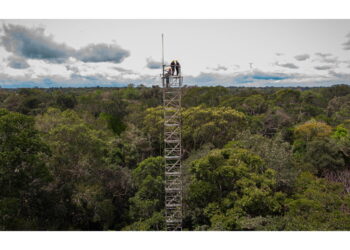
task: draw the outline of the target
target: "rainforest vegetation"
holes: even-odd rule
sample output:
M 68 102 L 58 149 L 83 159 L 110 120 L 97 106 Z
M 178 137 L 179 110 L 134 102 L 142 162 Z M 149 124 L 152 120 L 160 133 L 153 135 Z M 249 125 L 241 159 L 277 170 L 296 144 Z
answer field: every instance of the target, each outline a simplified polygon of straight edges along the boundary
M 183 230 L 350 230 L 350 87 L 346 85 L 338 85 L 325 88 L 236 88 L 214 87 L 184 87 L 182 116 L 184 205 Z M 130 86 L 122 88 L 0 89 L 0 230 L 164 230 L 164 193 L 162 89 L 158 87 Z

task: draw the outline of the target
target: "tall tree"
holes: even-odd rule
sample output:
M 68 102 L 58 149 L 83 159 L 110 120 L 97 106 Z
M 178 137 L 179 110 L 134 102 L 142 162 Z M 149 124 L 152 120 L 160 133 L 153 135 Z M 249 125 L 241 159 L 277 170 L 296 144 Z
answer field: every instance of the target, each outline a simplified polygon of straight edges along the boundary
M 0 230 L 36 230 L 45 229 L 49 227 L 47 215 L 45 210 L 50 209 L 46 204 L 47 192 L 46 188 L 51 178 L 51 177 L 44 161 L 43 156 L 48 155 L 49 151 L 48 148 L 40 138 L 38 132 L 34 127 L 34 119 L 25 115 L 8 111 L 0 108 Z

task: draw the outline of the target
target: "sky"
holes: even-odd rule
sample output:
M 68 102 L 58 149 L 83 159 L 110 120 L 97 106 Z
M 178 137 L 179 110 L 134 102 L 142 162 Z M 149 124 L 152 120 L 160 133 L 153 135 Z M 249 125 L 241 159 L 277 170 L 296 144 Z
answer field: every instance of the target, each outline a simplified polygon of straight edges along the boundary
M 0 87 L 5 88 L 32 87 L 58 87 L 125 86 L 129 84 L 151 86 L 160 84 L 161 62 L 161 34 L 164 33 L 165 61 L 169 63 L 175 58 L 180 62 L 185 85 L 212 86 L 212 85 L 257 87 L 272 86 L 280 87 L 299 86 L 303 87 L 326 86 L 337 84 L 350 84 L 350 20 L 136 20 L 32 20 L 0 20 Z

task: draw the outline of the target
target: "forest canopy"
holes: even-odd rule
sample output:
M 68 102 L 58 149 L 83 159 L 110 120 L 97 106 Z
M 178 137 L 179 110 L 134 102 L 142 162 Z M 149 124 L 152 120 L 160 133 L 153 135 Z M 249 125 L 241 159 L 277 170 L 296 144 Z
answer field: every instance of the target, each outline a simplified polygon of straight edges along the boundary
M 182 119 L 184 207 L 183 230 L 350 230 L 350 87 L 346 85 L 337 85 L 325 88 L 236 88 L 214 87 L 183 87 Z M 156 87 L 130 86 L 122 88 L 0 89 L 0 230 L 165 230 L 164 215 L 164 181 L 162 88 Z

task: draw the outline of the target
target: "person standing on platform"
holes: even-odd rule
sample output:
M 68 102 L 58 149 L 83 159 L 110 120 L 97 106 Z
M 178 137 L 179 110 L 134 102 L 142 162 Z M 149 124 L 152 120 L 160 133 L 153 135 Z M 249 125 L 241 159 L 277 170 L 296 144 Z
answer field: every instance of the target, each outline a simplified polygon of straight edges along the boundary
M 177 60 L 173 60 L 171 63 L 172 74 L 173 76 L 176 70 L 176 76 L 179 76 L 180 74 L 181 67 L 179 62 Z

